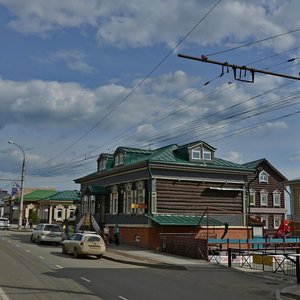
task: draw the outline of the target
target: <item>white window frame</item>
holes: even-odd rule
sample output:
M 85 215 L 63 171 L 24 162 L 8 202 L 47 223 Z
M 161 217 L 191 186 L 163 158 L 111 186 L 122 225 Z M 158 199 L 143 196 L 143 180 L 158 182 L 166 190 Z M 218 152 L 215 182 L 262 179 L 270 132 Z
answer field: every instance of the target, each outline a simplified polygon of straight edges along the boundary
M 201 149 L 197 148 L 196 149 L 192 149 L 192 159 L 195 160 L 201 160 Z
M 122 165 L 124 162 L 124 154 L 120 152 L 116 154 L 114 160 L 114 162 L 115 166 Z
M 263 206 L 268 206 L 268 192 L 266 190 L 262 190 L 260 193 L 260 205 Z M 266 203 L 264 203 L 264 200 L 266 196 Z
M 99 163 L 99 171 L 107 169 L 106 168 L 106 159 L 101 159 Z
M 277 216 L 274 216 L 273 219 L 273 225 L 274 229 L 278 229 L 281 223 L 282 218 Z M 277 220 L 279 223 L 279 224 L 277 227 L 276 222 Z
M 267 172 L 263 171 L 261 171 L 259 175 L 259 183 L 268 183 L 269 175 Z
M 273 193 L 273 206 L 276 207 L 280 207 L 281 201 L 281 197 L 280 197 L 281 195 L 279 191 L 275 190 Z
M 133 202 L 133 197 L 132 186 L 133 185 L 130 184 L 126 185 L 126 187 L 124 201 L 124 213 L 126 214 L 130 214 L 132 213 L 132 209 L 131 205 Z
M 208 149 L 203 148 L 203 159 L 206 160 L 211 160 L 212 158 L 212 156 L 211 151 L 207 150 Z M 207 156 L 208 154 L 208 158 Z
M 263 221 L 264 224 L 264 228 L 267 229 L 268 229 L 268 216 L 261 216 L 260 218 L 262 223 Z
M 249 205 L 251 206 L 255 206 L 256 200 L 256 194 L 255 190 L 251 189 L 249 192 Z
M 115 215 L 119 214 L 118 213 L 118 190 L 117 186 L 113 186 L 112 189 L 112 191 L 110 195 L 110 214 Z

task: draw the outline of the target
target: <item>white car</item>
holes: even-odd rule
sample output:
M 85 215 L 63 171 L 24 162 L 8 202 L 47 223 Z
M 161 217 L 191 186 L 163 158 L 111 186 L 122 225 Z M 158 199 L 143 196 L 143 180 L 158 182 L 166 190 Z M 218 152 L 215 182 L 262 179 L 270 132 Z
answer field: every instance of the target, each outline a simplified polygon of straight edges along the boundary
M 68 254 L 73 254 L 74 258 L 77 258 L 82 255 L 93 255 L 97 257 L 97 258 L 101 258 L 106 250 L 106 246 L 101 236 L 97 234 L 93 233 L 76 233 L 68 239 L 63 241 L 62 244 L 62 252 L 65 254 L 70 253 Z
M 6 218 L 1 217 L 0 220 L 0 229 L 7 230 L 11 229 L 10 228 L 10 223 L 8 219 Z
M 43 224 L 38 224 L 31 234 L 31 239 L 30 237 L 31 242 L 36 242 L 40 244 L 43 242 L 47 242 L 52 243 L 61 244 L 63 235 L 61 227 L 59 225 L 53 224 L 41 223 Z

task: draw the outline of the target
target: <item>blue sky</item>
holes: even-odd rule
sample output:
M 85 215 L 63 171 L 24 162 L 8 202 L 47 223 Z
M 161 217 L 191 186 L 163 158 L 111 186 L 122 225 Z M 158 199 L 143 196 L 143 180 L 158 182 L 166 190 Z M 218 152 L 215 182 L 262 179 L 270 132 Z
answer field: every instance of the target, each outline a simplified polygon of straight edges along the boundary
M 287 178 L 292 179 L 300 176 L 300 156 L 299 119 L 300 114 L 299 81 L 265 75 L 255 74 L 255 83 L 245 83 L 234 80 L 232 70 L 220 77 L 221 67 L 177 57 L 179 53 L 194 56 L 208 55 L 209 59 L 257 68 L 295 76 L 299 75 L 300 49 L 300 2 L 296 0 L 211 1 L 205 0 L 127 1 L 67 0 L 37 1 L 0 0 L 0 106 L 0 189 L 11 190 L 12 179 L 19 179 L 22 160 L 22 155 L 18 147 L 8 144 L 9 139 L 22 146 L 26 154 L 26 187 L 54 187 L 59 190 L 66 189 L 78 189 L 73 180 L 95 171 L 97 156 L 103 152 L 112 152 L 119 146 L 154 148 L 173 143 L 182 144 L 201 139 L 217 148 L 216 156 L 239 163 L 265 158 Z

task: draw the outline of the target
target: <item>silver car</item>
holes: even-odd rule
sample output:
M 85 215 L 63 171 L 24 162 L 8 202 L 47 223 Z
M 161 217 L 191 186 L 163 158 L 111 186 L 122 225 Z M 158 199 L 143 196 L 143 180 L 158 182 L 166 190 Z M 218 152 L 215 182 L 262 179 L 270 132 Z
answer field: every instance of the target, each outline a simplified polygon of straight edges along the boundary
M 0 220 L 0 229 L 7 230 L 11 229 L 10 228 L 10 223 L 8 219 L 6 218 L 1 217 Z
M 31 242 L 36 242 L 39 244 L 46 242 L 52 243 L 61 244 L 62 240 L 62 236 L 63 236 L 61 227 L 59 225 L 42 223 L 43 224 L 38 224 L 31 234 L 31 239 L 30 237 Z
M 82 255 L 93 255 L 97 257 L 97 258 L 101 258 L 104 253 L 106 249 L 106 246 L 101 236 L 97 234 L 91 233 L 76 233 L 69 239 L 63 241 L 62 244 L 62 251 L 65 255 L 66 254 L 68 253 L 73 254 L 74 258 L 77 258 Z

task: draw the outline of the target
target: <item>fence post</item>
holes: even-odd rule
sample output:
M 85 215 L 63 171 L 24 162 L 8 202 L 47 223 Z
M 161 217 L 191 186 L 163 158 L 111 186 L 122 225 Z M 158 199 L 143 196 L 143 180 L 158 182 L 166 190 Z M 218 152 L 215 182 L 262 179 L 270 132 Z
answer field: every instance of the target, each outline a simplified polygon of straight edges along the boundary
M 296 256 L 296 270 L 297 284 L 300 284 L 300 273 L 299 260 L 299 256 Z M 298 247 L 296 250 L 297 255 L 298 254 L 300 253 L 300 249 Z
M 231 267 L 232 265 L 232 248 L 228 248 L 228 267 Z

